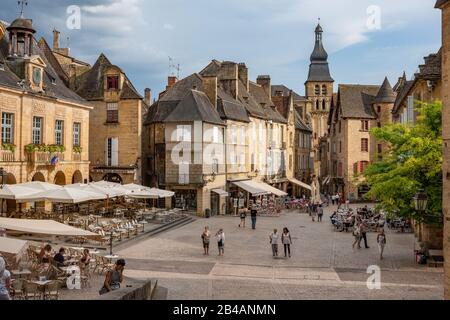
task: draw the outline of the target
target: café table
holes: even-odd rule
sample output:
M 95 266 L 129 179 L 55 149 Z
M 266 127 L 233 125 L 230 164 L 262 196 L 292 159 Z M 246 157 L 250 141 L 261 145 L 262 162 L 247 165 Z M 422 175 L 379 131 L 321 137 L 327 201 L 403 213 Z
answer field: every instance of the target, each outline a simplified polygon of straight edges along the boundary
M 117 255 L 105 255 L 104 257 L 109 260 L 110 263 L 114 262 L 112 261 L 114 260 L 118 260 L 119 258 L 119 256 Z
M 38 285 L 41 297 L 44 297 L 45 295 L 45 289 L 47 285 L 52 281 L 48 280 L 44 280 L 44 281 L 39 280 L 37 281 L 30 281 L 33 283 Z
M 30 277 L 31 275 L 31 271 L 27 269 L 23 269 L 25 270 L 12 270 L 11 272 L 13 276 L 14 277 L 20 279 L 24 278 L 26 279 Z

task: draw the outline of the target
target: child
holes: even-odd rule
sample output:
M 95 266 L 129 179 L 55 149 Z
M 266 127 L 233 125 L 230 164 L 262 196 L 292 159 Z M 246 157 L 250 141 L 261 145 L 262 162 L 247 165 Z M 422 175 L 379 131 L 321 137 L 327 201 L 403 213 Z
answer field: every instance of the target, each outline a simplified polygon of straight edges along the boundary
M 216 236 L 218 243 L 219 256 L 223 256 L 224 254 L 224 245 L 225 237 L 223 229 L 220 229 L 216 234 Z

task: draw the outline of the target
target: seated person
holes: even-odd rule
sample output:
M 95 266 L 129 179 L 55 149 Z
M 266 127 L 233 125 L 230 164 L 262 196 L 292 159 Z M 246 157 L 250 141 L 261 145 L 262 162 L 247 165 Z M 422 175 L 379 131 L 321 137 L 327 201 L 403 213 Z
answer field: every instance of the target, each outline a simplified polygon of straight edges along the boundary
M 57 267 L 59 267 L 64 266 L 65 258 L 64 259 L 65 250 L 64 248 L 60 248 L 59 252 L 55 255 L 53 259 Z
M 43 263 L 50 263 L 51 259 L 51 256 L 52 248 L 50 244 L 48 244 L 43 247 L 42 248 L 38 256 L 40 262 Z
M 84 269 L 89 268 L 91 257 L 89 249 L 84 249 L 83 251 L 83 255 L 80 260 L 80 269 L 82 270 L 86 270 Z

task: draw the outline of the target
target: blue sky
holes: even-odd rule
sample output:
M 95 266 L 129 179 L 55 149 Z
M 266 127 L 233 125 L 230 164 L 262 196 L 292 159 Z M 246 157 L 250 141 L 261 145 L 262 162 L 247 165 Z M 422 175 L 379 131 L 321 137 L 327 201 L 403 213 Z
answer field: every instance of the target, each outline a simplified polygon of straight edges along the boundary
M 314 31 L 319 15 L 324 29 L 324 43 L 328 53 L 332 75 L 337 83 L 381 84 L 385 75 L 394 83 L 404 70 L 410 79 L 423 61 L 423 57 L 438 50 L 441 42 L 440 11 L 434 8 L 435 0 L 199 0 L 29 0 L 25 16 L 34 20 L 37 37 L 44 36 L 51 45 L 54 26 L 62 32 L 62 46 L 66 45 L 68 36 L 72 55 L 93 64 L 100 53 L 105 53 L 113 63 L 119 65 L 142 93 L 145 87 L 152 88 L 154 96 L 164 88 L 169 74 L 169 55 L 181 66 L 181 78 L 199 71 L 213 59 L 245 62 L 249 68 L 251 80 L 261 74 L 271 74 L 273 84 L 284 84 L 303 94 L 309 63 L 309 57 L 314 45 Z M 67 9 L 71 5 L 78 5 L 81 9 L 81 30 L 70 30 L 66 27 Z M 2 0 L 0 15 L 0 20 L 11 21 L 17 17 L 19 11 L 16 0 Z M 375 29 L 367 27 L 367 22 L 372 16 L 366 10 L 373 5 L 380 7 L 380 29 Z

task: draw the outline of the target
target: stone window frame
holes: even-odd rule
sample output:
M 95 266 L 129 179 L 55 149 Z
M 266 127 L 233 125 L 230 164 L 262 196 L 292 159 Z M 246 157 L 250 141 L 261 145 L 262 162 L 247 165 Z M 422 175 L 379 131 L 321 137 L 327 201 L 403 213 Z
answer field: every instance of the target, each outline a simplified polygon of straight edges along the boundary
M 2 143 L 5 144 L 13 144 L 14 142 L 14 124 L 15 114 L 10 112 L 2 112 L 2 117 L 1 128 L 2 132 L 1 133 Z
M 55 145 L 63 146 L 64 144 L 64 120 L 58 119 L 56 119 L 55 122 Z M 59 128 L 58 124 L 62 125 Z M 58 141 L 59 140 L 61 141 Z
M 44 118 L 41 116 L 33 116 L 32 121 L 32 143 L 36 145 L 39 145 L 43 143 L 43 126 Z M 38 125 L 39 123 L 39 127 Z

